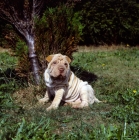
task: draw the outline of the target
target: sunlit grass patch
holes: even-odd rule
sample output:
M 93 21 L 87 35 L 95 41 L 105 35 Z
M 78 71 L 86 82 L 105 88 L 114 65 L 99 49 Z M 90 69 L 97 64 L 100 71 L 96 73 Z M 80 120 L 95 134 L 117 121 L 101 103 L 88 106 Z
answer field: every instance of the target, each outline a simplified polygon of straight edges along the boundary
M 45 93 L 45 84 L 41 85 L 38 90 L 37 87 L 32 86 L 26 87 L 20 84 L 20 89 L 16 88 L 19 86 L 16 80 L 12 80 L 8 82 L 2 86 L 0 84 L 0 101 L 2 109 L 2 114 L 0 114 L 0 139 L 11 139 L 15 140 L 20 139 L 41 140 L 45 139 L 80 140 L 90 139 L 98 140 L 102 139 L 106 140 L 111 139 L 120 139 L 124 140 L 131 139 L 138 139 L 139 135 L 139 124 L 139 78 L 139 50 L 136 48 L 132 48 L 130 49 L 102 50 L 101 51 L 97 50 L 90 52 L 77 52 L 73 54 L 73 61 L 71 65 L 75 67 L 74 72 L 80 77 L 82 77 L 82 72 L 86 72 L 87 76 L 85 75 L 84 79 L 90 83 L 93 87 L 95 91 L 96 97 L 104 102 L 98 104 L 96 103 L 92 105 L 88 108 L 80 109 L 73 109 L 68 106 L 60 106 L 57 110 L 53 110 L 49 112 L 46 112 L 46 107 L 50 105 L 50 103 L 42 106 L 38 106 L 37 96 L 43 96 Z M 16 64 L 16 59 L 6 54 L 0 54 L 0 57 L 4 63 L 2 70 L 9 68 L 8 66 L 13 66 L 12 69 Z M 95 80 L 90 78 L 90 73 L 94 73 Z M 13 103 L 16 104 L 12 109 Z M 2 55 L 7 57 L 1 57 Z M 7 106 L 12 106 L 8 108 Z

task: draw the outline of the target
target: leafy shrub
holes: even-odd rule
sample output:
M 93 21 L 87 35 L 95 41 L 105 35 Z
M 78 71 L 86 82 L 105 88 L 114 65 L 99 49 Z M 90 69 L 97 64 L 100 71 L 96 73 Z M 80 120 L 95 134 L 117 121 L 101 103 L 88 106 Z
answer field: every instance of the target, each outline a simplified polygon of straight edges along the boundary
M 26 44 L 26 43 L 19 39 L 17 43 L 16 44 L 15 53 L 18 59 L 18 62 L 16 68 L 15 67 L 18 76 L 23 77 L 21 78 L 26 77 L 26 78 L 28 77 L 30 72 L 31 72 L 31 68 L 29 59 L 28 54 L 28 48 Z
M 124 43 L 128 43 L 132 45 L 135 45 L 139 43 L 138 39 L 139 37 L 139 4 L 135 3 L 137 2 L 133 0 L 128 1 L 126 0 L 93 0 L 91 1 L 87 1 L 85 2 L 83 1 L 84 4 L 81 3 L 80 9 L 83 17 L 82 23 L 86 26 L 85 27 L 83 31 L 83 35 L 84 43 L 91 44 L 102 44 L 106 43 L 107 44 L 111 44 L 113 43 L 118 44 L 122 42 Z
M 69 56 L 70 58 L 71 56 L 71 54 L 77 50 L 77 45 L 81 38 L 82 32 L 83 27 L 80 21 L 81 19 L 79 12 L 77 12 L 75 13 L 71 7 L 68 7 L 64 5 L 61 5 L 54 8 L 48 8 L 43 15 L 41 19 L 36 19 L 36 45 L 35 45 L 39 58 L 40 61 L 43 67 L 45 66 L 45 57 L 50 54 L 59 53 L 61 53 Z
M 11 25 L 5 21 L 1 19 L 0 20 L 0 24 L 1 22 L 0 27 L 0 46 L 4 48 L 10 48 L 14 49 L 16 45 L 17 40 L 19 37 L 16 32 L 12 26 L 13 25 Z

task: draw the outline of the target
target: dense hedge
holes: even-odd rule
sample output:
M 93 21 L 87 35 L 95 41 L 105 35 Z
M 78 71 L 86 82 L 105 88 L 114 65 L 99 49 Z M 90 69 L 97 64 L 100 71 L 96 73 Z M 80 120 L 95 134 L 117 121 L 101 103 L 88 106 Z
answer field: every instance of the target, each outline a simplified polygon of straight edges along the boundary
M 104 43 L 108 44 L 112 44 L 112 43 L 116 44 L 123 43 L 127 43 L 133 45 L 135 45 L 139 43 L 139 5 L 135 0 L 85 0 L 87 1 L 83 0 L 82 1 L 78 6 L 77 4 L 76 10 L 82 11 L 81 12 L 82 18 L 83 16 L 82 22 L 85 26 L 83 34 L 83 39 L 85 40 L 81 43 L 88 44 L 104 44 Z
M 82 16 L 82 18 L 81 23 L 79 28 L 82 26 L 80 26 L 82 23 L 84 27 L 82 35 L 82 39 L 81 44 L 92 45 L 97 44 L 95 45 L 104 44 L 121 44 L 119 43 L 134 45 L 138 45 L 139 43 L 139 0 L 83 0 L 79 1 L 77 2 L 75 7 L 74 8 L 75 15 L 79 15 L 80 20 Z M 1 45 L 5 44 L 3 37 L 4 36 L 2 33 L 3 28 L 4 24 L 0 24 L 0 31 L 1 31 L 0 35 Z M 57 28 L 61 28 L 60 29 L 63 33 L 64 28 L 62 28 L 58 25 Z M 64 14 L 64 9 L 61 13 L 63 12 L 63 16 L 68 16 L 70 15 L 66 15 L 67 13 Z M 57 19 L 60 19 L 62 24 L 67 24 L 62 21 L 58 16 Z M 1 19 L 0 23 L 4 22 Z M 80 15 L 75 13 L 80 13 Z M 50 31 L 51 33 L 51 29 L 49 29 Z M 53 22 L 56 23 L 57 21 Z M 66 31 L 65 34 L 67 34 Z

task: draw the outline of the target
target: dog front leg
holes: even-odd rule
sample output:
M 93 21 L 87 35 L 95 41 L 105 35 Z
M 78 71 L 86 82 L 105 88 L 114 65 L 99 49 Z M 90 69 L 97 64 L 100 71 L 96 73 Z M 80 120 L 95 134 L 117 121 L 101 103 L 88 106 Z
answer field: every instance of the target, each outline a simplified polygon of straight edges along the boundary
M 39 103 L 44 104 L 49 101 L 49 97 L 48 92 L 47 90 L 46 93 L 44 97 L 45 98 L 40 99 L 39 102 Z
M 52 109 L 57 109 L 63 97 L 64 93 L 64 89 L 60 89 L 55 91 L 55 96 L 53 101 L 51 105 L 49 105 L 51 106 L 46 109 L 48 111 Z

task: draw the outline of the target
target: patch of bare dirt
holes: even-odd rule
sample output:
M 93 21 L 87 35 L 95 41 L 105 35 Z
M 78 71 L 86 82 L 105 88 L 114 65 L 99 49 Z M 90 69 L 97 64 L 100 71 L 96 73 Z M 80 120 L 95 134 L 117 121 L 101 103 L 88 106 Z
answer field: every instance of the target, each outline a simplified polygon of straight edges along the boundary
M 101 51 L 108 51 L 120 49 L 126 49 L 130 47 L 127 43 L 127 45 L 116 45 L 112 44 L 114 45 L 106 45 L 92 46 L 78 46 L 78 52 L 88 52 Z
M 13 55 L 14 54 L 12 50 L 10 48 L 6 48 L 0 47 L 0 53 L 3 53 L 8 52 L 8 53 Z
M 43 97 L 43 94 L 39 87 L 32 86 L 30 87 L 24 88 L 19 90 L 14 93 L 13 93 L 12 97 L 15 103 L 19 105 L 26 110 L 27 110 L 37 107 L 41 107 L 42 105 L 38 103 L 38 100 Z

